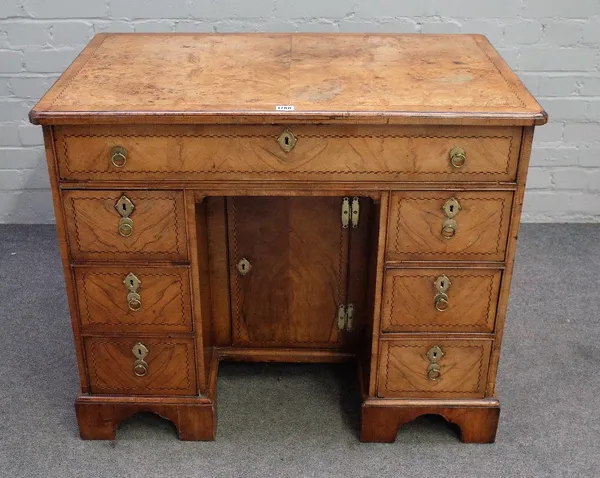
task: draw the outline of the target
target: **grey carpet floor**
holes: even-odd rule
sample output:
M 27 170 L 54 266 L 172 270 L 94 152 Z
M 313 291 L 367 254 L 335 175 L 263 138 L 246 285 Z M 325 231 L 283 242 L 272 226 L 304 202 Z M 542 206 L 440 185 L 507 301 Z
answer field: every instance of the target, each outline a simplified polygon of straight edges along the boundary
M 386 476 L 429 477 L 584 477 L 597 475 L 600 468 L 600 225 L 523 225 L 521 233 L 497 388 L 503 407 L 495 445 L 464 445 L 442 419 L 423 417 L 401 429 L 395 444 L 363 444 L 358 441 L 359 407 L 353 373 L 343 366 L 311 365 L 223 364 L 218 381 L 218 430 L 215 442 L 180 442 L 171 423 L 150 415 L 138 415 L 123 423 L 114 442 L 80 441 L 72 403 L 78 384 L 65 292 L 55 232 L 52 226 L 0 226 L 0 477 L 267 477 Z

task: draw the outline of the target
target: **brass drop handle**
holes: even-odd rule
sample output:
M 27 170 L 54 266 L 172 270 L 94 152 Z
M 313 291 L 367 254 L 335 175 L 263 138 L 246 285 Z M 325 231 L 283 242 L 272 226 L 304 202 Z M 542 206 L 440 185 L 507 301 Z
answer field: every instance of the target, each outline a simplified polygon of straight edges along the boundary
M 432 381 L 438 381 L 441 377 L 441 367 L 438 362 L 440 361 L 445 354 L 439 345 L 434 345 L 427 351 L 426 356 L 429 362 L 426 371 L 427 378 Z
M 146 362 L 142 361 L 136 361 L 134 364 L 134 374 L 138 377 L 144 377 L 148 372 L 148 366 Z
M 443 238 L 448 240 L 454 238 L 456 234 L 457 228 L 457 224 L 455 220 L 451 219 L 447 219 L 443 224 L 441 230 L 441 234 Z
M 128 293 L 127 298 L 128 306 L 131 311 L 139 311 L 141 308 L 141 298 L 139 294 L 135 293 Z
M 116 146 L 111 149 L 110 156 L 110 160 L 112 165 L 117 168 L 123 168 L 127 161 L 127 149 L 121 146 Z
M 141 282 L 139 278 L 131 272 L 124 278 L 123 283 L 127 291 L 126 301 L 130 310 L 135 312 L 140 310 L 142 305 L 141 298 L 139 291 L 141 286 Z
M 461 205 L 456 198 L 452 197 L 446 201 L 442 207 L 442 210 L 446 217 L 446 220 L 442 223 L 441 233 L 442 237 L 447 240 L 451 239 L 456 236 L 457 226 L 457 222 L 453 219 L 462 209 Z
M 464 167 L 466 160 L 466 153 L 464 149 L 460 147 L 456 147 L 451 149 L 449 153 L 451 165 L 457 169 Z
M 119 223 L 118 230 L 119 234 L 123 237 L 130 237 L 133 233 L 133 223 L 131 219 L 127 218 L 123 218 Z
M 449 307 L 449 299 L 447 294 L 443 293 L 439 293 L 435 296 L 434 301 L 435 309 L 441 312 L 446 311 Z
M 436 381 L 440 379 L 441 377 L 441 370 L 440 366 L 436 363 L 433 363 L 428 366 L 427 371 L 427 378 L 432 381 Z
M 143 377 L 147 374 L 149 370 L 149 366 L 145 361 L 146 356 L 149 354 L 149 350 L 143 343 L 139 342 L 133 346 L 132 351 L 133 354 L 136 359 L 133 365 L 133 372 L 135 376 L 139 377 Z
M 122 195 L 115 205 L 115 208 L 121 217 L 119 221 L 117 232 L 123 237 L 130 237 L 133 233 L 133 220 L 129 217 L 135 208 L 133 203 L 126 195 Z
M 434 305 L 437 311 L 442 312 L 446 311 L 449 307 L 449 297 L 447 293 L 450 287 L 451 283 L 450 279 L 444 274 L 441 274 L 434 282 L 434 287 L 436 291 L 436 294 L 434 298 Z

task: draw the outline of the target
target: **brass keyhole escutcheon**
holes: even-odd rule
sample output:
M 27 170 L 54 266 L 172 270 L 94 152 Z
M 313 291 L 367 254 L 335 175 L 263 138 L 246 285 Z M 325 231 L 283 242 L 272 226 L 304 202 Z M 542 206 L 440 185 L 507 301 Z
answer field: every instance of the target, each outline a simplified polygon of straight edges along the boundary
M 439 312 L 443 312 L 449 308 L 449 298 L 447 292 L 450 287 L 451 282 L 447 276 L 443 274 L 437 278 L 434 282 L 434 287 L 437 292 L 434 298 L 434 306 Z
M 117 168 L 121 168 L 125 166 L 127 159 L 127 149 L 121 146 L 116 146 L 111 149 L 110 156 L 110 160 L 112 165 Z
M 115 208 L 121 217 L 119 221 L 118 228 L 118 233 L 123 237 L 130 237 L 133 233 L 133 220 L 129 216 L 134 211 L 135 207 L 133 203 L 126 195 L 122 195 L 115 205 Z
M 244 276 L 248 274 L 251 270 L 252 269 L 252 265 L 250 263 L 246 258 L 241 258 L 238 262 L 236 267 L 240 275 Z
M 286 153 L 291 151 L 295 147 L 297 140 L 293 133 L 289 129 L 285 129 L 278 138 L 278 143 L 282 149 Z
M 444 212 L 448 219 L 452 219 L 453 218 L 460 212 L 462 208 L 457 200 L 453 197 L 452 197 L 444 204 L 442 208 Z
M 441 367 L 438 362 L 441 360 L 444 355 L 443 350 L 438 345 L 434 345 L 427 351 L 426 355 L 429 362 L 430 362 L 426 370 L 426 374 L 428 379 L 432 381 L 438 381 L 441 377 Z
M 130 310 L 135 312 L 140 310 L 142 305 L 141 300 L 141 294 L 140 296 L 139 291 L 141 284 L 140 279 L 132 273 L 129 273 L 123 281 L 124 286 L 128 292 L 126 298 L 127 303 Z
M 133 346 L 132 351 L 133 354 L 136 359 L 133 365 L 133 373 L 138 377 L 143 377 L 148 373 L 149 367 L 145 360 L 145 359 L 149 352 L 149 350 L 143 343 L 139 342 Z

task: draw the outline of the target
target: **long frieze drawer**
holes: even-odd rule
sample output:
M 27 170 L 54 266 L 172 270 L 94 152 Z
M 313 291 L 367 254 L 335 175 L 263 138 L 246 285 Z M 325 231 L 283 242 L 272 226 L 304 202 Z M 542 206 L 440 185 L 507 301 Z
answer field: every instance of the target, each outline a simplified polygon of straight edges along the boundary
M 479 332 L 486 333 L 493 332 L 501 280 L 501 271 L 488 269 L 391 269 L 386 272 L 384 286 L 382 316 L 382 332 Z
M 122 260 L 133 259 L 156 260 L 187 260 L 187 244 L 185 228 L 185 219 L 182 193 L 173 191 L 91 191 L 69 190 L 63 192 L 64 207 L 70 248 L 73 259 L 85 260 Z
M 411 191 L 393 193 L 391 197 L 387 247 L 387 261 L 436 260 L 472 260 L 503 261 L 505 257 L 513 195 L 511 191 L 452 192 L 440 191 Z
M 192 330 L 189 268 L 184 266 L 178 267 L 137 267 L 75 266 L 74 273 L 82 327 L 84 332 L 188 332 Z
M 378 383 L 378 397 L 386 398 L 484 398 L 492 343 L 491 339 L 456 340 L 452 339 L 432 339 L 414 340 L 381 340 Z
M 450 126 L 433 127 L 292 125 L 288 126 L 249 126 L 221 126 L 72 126 L 55 128 L 60 178 L 71 180 L 162 179 L 246 180 L 309 179 L 332 180 L 483 181 L 515 181 L 522 129 L 514 127 L 470 127 Z
M 170 395 L 196 395 L 196 386 L 193 342 L 192 338 L 160 338 L 138 337 L 120 338 L 88 337 L 84 339 L 91 393 L 103 394 Z

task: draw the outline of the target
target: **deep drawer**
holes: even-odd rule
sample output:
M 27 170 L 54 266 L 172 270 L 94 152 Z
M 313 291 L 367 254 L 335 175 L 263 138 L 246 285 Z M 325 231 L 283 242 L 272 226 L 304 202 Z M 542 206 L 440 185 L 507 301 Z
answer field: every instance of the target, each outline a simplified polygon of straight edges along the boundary
M 382 398 L 484 398 L 492 343 L 492 339 L 466 340 L 428 338 L 416 340 L 381 340 L 380 345 L 378 388 L 378 396 Z
M 184 179 L 207 180 L 309 180 L 388 181 L 392 180 L 417 181 L 515 181 L 521 134 L 521 129 L 514 127 L 473 127 L 321 126 L 301 125 L 279 126 L 128 126 L 56 127 L 57 150 L 60 178 L 70 180 L 145 180 Z M 287 128 L 296 138 L 293 148 L 287 153 L 277 140 Z M 458 154 L 456 147 L 464 150 L 464 157 Z
M 387 261 L 435 260 L 459 260 L 504 261 L 512 205 L 513 193 L 508 191 L 449 192 L 442 191 L 411 191 L 407 192 L 396 192 L 391 195 L 387 248 Z M 452 212 L 448 216 L 443 207 L 448 204 L 447 209 L 452 208 Z M 456 205 L 449 203 L 452 199 L 456 200 Z
M 196 386 L 193 342 L 191 338 L 154 338 L 144 337 L 118 338 L 88 337 L 84 339 L 91 393 L 100 394 L 172 395 L 195 395 Z M 134 347 L 139 349 L 141 343 L 147 351 L 142 364 L 134 353 Z
M 63 192 L 64 207 L 71 254 L 74 259 L 93 260 L 122 260 L 133 259 L 156 260 L 187 260 L 187 246 L 183 200 L 183 193 L 173 191 L 90 191 L 68 190 Z M 122 209 L 121 203 L 117 204 L 125 196 L 134 206 L 126 221 L 118 211 Z
M 192 330 L 189 268 L 184 266 L 180 267 L 141 267 L 132 265 L 127 267 L 83 266 L 74 267 L 74 273 L 82 327 L 84 332 L 188 332 Z
M 501 271 L 486 269 L 391 269 L 386 272 L 384 286 L 381 326 L 383 332 L 481 332 L 486 333 L 493 332 L 501 280 Z

